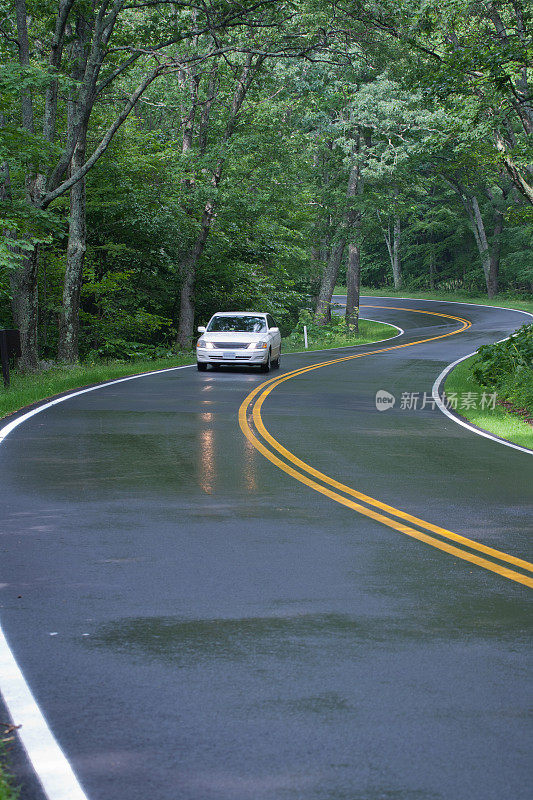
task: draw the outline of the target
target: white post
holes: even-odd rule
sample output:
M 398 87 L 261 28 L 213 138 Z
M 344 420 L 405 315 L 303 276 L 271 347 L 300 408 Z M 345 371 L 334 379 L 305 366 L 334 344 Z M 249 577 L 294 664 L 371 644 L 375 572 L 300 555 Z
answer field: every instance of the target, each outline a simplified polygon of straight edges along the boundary
M 305 324 L 303 328 L 304 332 L 304 341 L 305 349 L 308 349 L 308 342 L 307 331 L 307 327 Z

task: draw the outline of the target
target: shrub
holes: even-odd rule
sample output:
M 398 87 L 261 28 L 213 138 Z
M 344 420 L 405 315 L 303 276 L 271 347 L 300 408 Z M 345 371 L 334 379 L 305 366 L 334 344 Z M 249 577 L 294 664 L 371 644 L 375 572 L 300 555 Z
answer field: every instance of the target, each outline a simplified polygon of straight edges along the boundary
M 506 341 L 490 345 L 483 346 L 477 351 L 478 359 L 474 362 L 472 370 L 475 380 L 482 385 L 496 389 L 511 378 L 516 379 L 522 374 L 533 369 L 533 324 L 523 326 Z
M 473 364 L 472 371 L 475 380 L 481 385 L 497 391 L 500 397 L 509 401 L 515 406 L 533 414 L 533 323 L 523 326 L 506 341 L 490 345 L 482 346 L 477 352 L 478 357 Z

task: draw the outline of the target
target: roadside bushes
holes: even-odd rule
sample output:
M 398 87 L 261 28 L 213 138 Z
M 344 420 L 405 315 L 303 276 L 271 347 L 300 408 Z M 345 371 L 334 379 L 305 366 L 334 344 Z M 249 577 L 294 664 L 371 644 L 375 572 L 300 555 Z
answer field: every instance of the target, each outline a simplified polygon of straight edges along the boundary
M 497 392 L 501 398 L 510 402 L 518 409 L 523 409 L 533 416 L 533 323 L 523 326 L 506 341 L 490 345 L 482 346 L 477 352 L 477 357 L 472 366 L 472 373 L 476 381 L 481 385 Z

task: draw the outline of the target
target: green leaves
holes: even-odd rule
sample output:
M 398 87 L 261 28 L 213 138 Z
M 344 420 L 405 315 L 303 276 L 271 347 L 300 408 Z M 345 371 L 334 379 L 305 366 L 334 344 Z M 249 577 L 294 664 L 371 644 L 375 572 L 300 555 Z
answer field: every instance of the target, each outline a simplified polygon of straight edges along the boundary
M 491 345 L 482 346 L 477 352 L 477 357 L 473 365 L 472 372 L 477 382 L 484 386 L 498 388 L 505 384 L 510 378 L 518 378 L 521 372 L 533 371 L 533 324 L 523 326 L 506 341 Z

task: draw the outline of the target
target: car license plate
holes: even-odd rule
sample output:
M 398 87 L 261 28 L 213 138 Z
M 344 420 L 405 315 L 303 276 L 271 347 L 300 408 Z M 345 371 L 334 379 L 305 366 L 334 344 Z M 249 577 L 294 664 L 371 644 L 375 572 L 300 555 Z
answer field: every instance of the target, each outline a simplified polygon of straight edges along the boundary
M 235 359 L 235 353 L 233 352 L 224 352 L 223 354 L 223 358 L 226 359 Z

